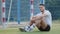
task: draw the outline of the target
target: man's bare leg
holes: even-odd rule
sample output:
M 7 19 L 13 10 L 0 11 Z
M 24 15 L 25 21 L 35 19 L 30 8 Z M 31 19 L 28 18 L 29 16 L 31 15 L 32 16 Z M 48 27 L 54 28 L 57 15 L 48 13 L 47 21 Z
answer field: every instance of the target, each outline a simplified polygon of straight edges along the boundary
M 34 24 L 32 23 L 35 23 L 35 21 L 36 20 L 32 19 L 29 24 L 30 26 Z
M 40 23 L 36 24 L 37 28 L 43 27 L 41 28 L 45 29 L 47 26 L 47 24 L 42 21 Z
M 43 21 L 41 21 L 41 23 L 36 25 L 39 30 L 42 31 L 50 31 L 50 26 Z
M 41 22 L 41 26 L 44 30 L 47 26 L 47 24 L 45 22 L 45 18 L 42 18 Z

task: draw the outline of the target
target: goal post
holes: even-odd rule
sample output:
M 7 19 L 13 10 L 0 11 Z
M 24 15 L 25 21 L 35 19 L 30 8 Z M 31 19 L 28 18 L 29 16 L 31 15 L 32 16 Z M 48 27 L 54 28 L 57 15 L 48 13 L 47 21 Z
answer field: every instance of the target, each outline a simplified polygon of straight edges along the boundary
M 6 27 L 6 18 L 5 11 L 6 13 L 5 4 L 5 0 L 1 0 L 2 4 L 1 6 L 2 10 L 1 8 L 2 12 L 2 19 L 1 17 L 3 26 L 4 30 Z

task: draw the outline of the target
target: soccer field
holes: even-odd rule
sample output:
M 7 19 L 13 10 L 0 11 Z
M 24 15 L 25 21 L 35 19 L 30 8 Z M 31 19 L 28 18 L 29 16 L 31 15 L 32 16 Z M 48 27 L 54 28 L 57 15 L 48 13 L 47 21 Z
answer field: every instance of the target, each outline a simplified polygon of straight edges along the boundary
M 18 28 L 8 28 L 5 30 L 0 29 L 0 34 L 60 34 L 60 21 L 53 21 L 53 25 L 51 31 L 47 32 L 43 32 L 39 31 L 36 27 L 33 32 L 20 32 Z

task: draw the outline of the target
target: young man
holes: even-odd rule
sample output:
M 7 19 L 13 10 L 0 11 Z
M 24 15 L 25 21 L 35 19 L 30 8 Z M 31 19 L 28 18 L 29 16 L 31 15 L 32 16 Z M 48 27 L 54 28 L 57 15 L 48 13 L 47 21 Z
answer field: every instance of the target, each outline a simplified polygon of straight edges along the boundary
M 24 29 L 20 28 L 18 28 L 22 31 L 29 31 L 33 30 L 34 26 L 35 26 L 41 31 L 50 31 L 52 24 L 52 18 L 51 13 L 47 10 L 45 9 L 45 5 L 44 4 L 40 4 L 39 7 L 41 12 L 38 14 L 32 17 L 32 18 L 28 26 L 27 25 Z

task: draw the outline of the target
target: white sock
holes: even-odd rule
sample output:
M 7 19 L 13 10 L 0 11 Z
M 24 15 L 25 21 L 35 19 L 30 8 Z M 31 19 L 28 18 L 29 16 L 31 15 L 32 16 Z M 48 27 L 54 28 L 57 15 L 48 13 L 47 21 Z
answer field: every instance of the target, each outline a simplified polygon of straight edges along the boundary
M 35 24 L 31 25 L 32 26 L 29 25 L 24 27 L 24 29 L 28 32 L 29 31 L 33 31 L 34 27 L 35 29 Z
M 33 30 L 35 28 L 35 24 L 34 24 L 29 27 Z
M 24 27 L 25 31 L 29 32 L 30 28 L 29 24 L 28 26 L 26 26 Z

